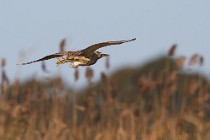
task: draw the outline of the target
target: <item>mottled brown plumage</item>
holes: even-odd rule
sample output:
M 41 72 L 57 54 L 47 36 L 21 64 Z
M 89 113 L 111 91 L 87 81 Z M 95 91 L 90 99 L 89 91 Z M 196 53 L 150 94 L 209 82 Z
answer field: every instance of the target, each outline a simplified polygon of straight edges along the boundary
M 115 41 L 112 41 L 104 42 L 92 45 L 82 50 L 76 51 L 65 51 L 61 52 L 46 56 L 40 59 L 34 61 L 23 63 L 20 65 L 24 65 L 33 63 L 50 59 L 54 58 L 58 58 L 58 60 L 56 63 L 57 65 L 62 64 L 69 62 L 73 63 L 70 65 L 74 68 L 78 67 L 79 66 L 87 66 L 95 64 L 97 61 L 99 59 L 106 56 L 110 56 L 107 54 L 102 54 L 102 53 L 95 50 L 98 50 L 100 48 L 112 45 L 117 45 L 128 42 L 136 40 L 136 38 L 128 40 Z

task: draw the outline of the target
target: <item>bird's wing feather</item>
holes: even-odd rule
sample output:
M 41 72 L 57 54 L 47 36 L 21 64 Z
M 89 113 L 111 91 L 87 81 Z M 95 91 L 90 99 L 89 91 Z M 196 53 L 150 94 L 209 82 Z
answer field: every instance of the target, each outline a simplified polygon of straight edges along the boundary
M 92 55 L 97 49 L 108 46 L 113 45 L 117 45 L 128 42 L 136 40 L 136 38 L 128 40 L 113 41 L 109 41 L 96 44 L 90 46 L 82 50 L 82 54 L 87 57 Z
M 17 65 L 24 65 L 33 63 L 41 61 L 48 60 L 54 58 L 61 57 L 65 55 L 62 53 L 58 53 L 50 55 L 49 55 L 37 60 L 33 61 L 20 64 Z

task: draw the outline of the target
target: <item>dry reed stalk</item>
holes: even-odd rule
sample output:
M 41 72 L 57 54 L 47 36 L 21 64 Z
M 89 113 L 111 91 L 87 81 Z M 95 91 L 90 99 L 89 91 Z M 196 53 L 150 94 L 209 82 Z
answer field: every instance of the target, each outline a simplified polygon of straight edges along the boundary
M 77 111 L 77 93 L 73 92 L 73 97 L 72 95 L 73 99 L 72 105 L 73 109 L 72 112 L 73 110 L 72 115 L 73 115 L 72 120 L 72 133 L 74 137 L 76 136 L 77 132 L 77 120 L 78 122 L 77 118 L 78 120 Z
M 120 117 L 119 122 L 119 127 L 126 131 L 128 135 L 128 139 L 132 140 L 136 140 L 135 127 L 135 123 L 134 116 L 131 109 L 129 108 L 125 108 L 121 113 L 119 117 Z
M 138 82 L 138 89 L 143 93 L 151 91 L 155 89 L 157 85 L 156 80 L 155 82 L 153 78 L 152 80 L 151 76 L 150 78 L 144 77 L 139 77 Z
M 55 83 L 55 87 L 56 85 L 57 89 L 62 90 L 64 89 L 64 85 L 61 77 L 59 77 L 55 78 L 55 82 L 54 80 Z
M 188 82 L 187 83 L 187 87 L 186 88 L 187 94 L 192 95 L 196 92 L 199 87 L 199 82 L 198 84 L 197 80 L 193 79 Z
M 77 98 L 77 94 L 73 89 L 71 96 L 72 94 L 72 136 L 75 137 L 77 136 L 77 127 L 78 129 L 77 125 L 78 117 L 77 112 L 78 110 L 77 106 L 78 108 Z M 79 72 L 78 68 L 75 68 L 75 71 L 74 75 L 75 83 L 73 84 L 76 84 L 77 80 L 78 82 L 79 76 Z
M 104 132 L 100 132 L 102 133 L 97 133 L 94 139 L 95 140 L 105 140 L 104 137 L 103 133 L 106 133 Z
M 167 56 L 165 64 L 165 68 L 163 72 L 162 81 L 163 88 L 165 88 L 167 85 L 166 86 L 167 82 L 168 76 L 171 70 L 171 56 L 172 58 L 175 54 L 176 48 L 177 48 L 177 44 L 173 44 L 169 50 L 168 49 L 168 53 L 169 59 Z
M 76 137 L 75 137 L 71 139 L 82 140 L 86 139 L 85 135 L 84 134 L 84 128 L 80 127 L 78 127 Z
M 178 79 L 177 80 L 178 76 L 178 72 L 174 70 L 172 71 L 168 74 L 168 78 L 166 79 L 166 83 L 171 84 L 177 83 L 176 82 Z
M 24 134 L 23 132 L 23 137 L 26 139 L 31 140 L 35 138 L 33 137 L 35 137 L 37 133 L 35 132 L 37 132 L 36 128 L 36 124 L 37 114 L 36 113 L 33 115 L 29 115 L 31 116 L 27 118 L 28 122 L 28 124 L 26 128 L 26 132 Z M 42 137 L 38 138 L 41 139 L 41 138 Z
M 163 139 L 166 132 L 165 123 L 164 121 L 160 119 L 156 119 L 154 123 L 152 125 L 149 132 L 150 132 L 151 138 L 152 139 L 156 139 L 154 140 L 159 139 Z
M 104 85 L 103 89 L 104 91 L 104 95 L 103 93 L 104 100 L 112 104 L 113 103 L 117 101 L 115 100 L 117 95 L 115 94 L 118 94 L 114 91 L 116 90 L 114 82 L 111 78 L 110 80 L 108 76 L 105 76 L 107 75 L 103 72 L 101 72 L 101 80 Z
M 100 135 L 97 136 L 97 134 L 95 138 L 98 138 L 96 139 L 100 140 L 101 137 L 101 140 L 112 139 L 116 139 L 116 132 L 117 130 L 116 129 L 103 126 L 102 126 L 98 132 L 96 132 Z
M 185 56 L 182 56 L 178 57 L 175 61 L 176 65 L 178 69 L 181 69 L 184 65 L 186 58 Z
M 85 106 L 77 105 L 76 108 L 78 111 L 84 112 L 86 110 Z
M 175 140 L 177 139 L 177 132 L 178 134 L 177 129 L 178 119 L 172 116 L 172 117 L 167 119 L 166 122 L 167 120 L 166 124 L 167 130 L 169 130 L 170 135 L 170 139 Z
M 0 81 L 1 88 L 0 86 L 1 90 L 1 93 L 6 93 L 9 85 L 9 80 L 6 73 L 5 69 L 6 63 L 6 59 L 3 58 L 1 61 L 1 83 Z
M 173 57 L 175 55 L 176 47 L 177 49 L 177 44 L 173 44 L 169 50 L 168 51 L 168 55 L 169 57 Z M 170 58 L 167 58 L 166 60 L 166 64 L 165 73 L 167 76 L 168 71 L 169 73 L 170 67 Z
M 196 135 L 196 139 L 199 140 L 203 140 L 202 136 L 203 137 L 204 126 L 202 121 L 194 115 L 191 113 L 187 113 L 185 114 L 184 114 L 183 118 L 187 121 L 193 124 L 195 125 L 193 126 L 195 126 L 197 131 L 195 132 L 198 132 L 194 135 Z
M 2 93 L 6 93 L 9 86 L 9 80 L 5 71 L 6 70 L 2 70 L 2 77 L 1 75 L 2 79 L 1 82 L 2 80 L 1 85 L 1 91 Z
M 208 139 L 210 136 L 210 132 L 209 134 L 210 128 L 210 122 L 206 122 L 205 124 L 204 122 L 204 139 Z
M 126 131 L 124 131 L 122 127 L 119 127 L 116 134 L 116 140 L 128 140 L 128 133 L 127 135 Z

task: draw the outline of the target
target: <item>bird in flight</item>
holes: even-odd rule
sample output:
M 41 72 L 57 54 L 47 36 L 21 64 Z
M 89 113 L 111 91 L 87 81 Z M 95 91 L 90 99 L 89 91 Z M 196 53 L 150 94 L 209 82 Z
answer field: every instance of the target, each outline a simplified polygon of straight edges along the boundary
M 47 60 L 54 58 L 57 58 L 57 60 L 56 64 L 58 65 L 63 64 L 69 62 L 71 62 L 71 66 L 72 68 L 76 68 L 79 66 L 88 66 L 92 65 L 96 63 L 98 59 L 109 56 L 108 54 L 104 54 L 98 51 L 95 50 L 98 50 L 100 48 L 112 45 L 117 45 L 132 41 L 136 40 L 136 38 L 132 38 L 134 39 L 127 40 L 113 41 L 109 41 L 96 44 L 90 46 L 82 50 L 76 51 L 61 51 L 61 52 L 46 56 L 40 59 L 33 61 L 20 64 L 18 65 L 24 65 L 33 63 L 42 61 Z

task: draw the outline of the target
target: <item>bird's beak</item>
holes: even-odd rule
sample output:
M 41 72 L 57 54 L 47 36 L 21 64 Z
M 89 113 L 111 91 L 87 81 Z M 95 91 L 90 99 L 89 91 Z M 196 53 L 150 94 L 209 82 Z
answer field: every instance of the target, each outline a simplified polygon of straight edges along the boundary
M 108 57 L 110 55 L 106 54 L 103 54 L 100 56 L 104 57 Z

